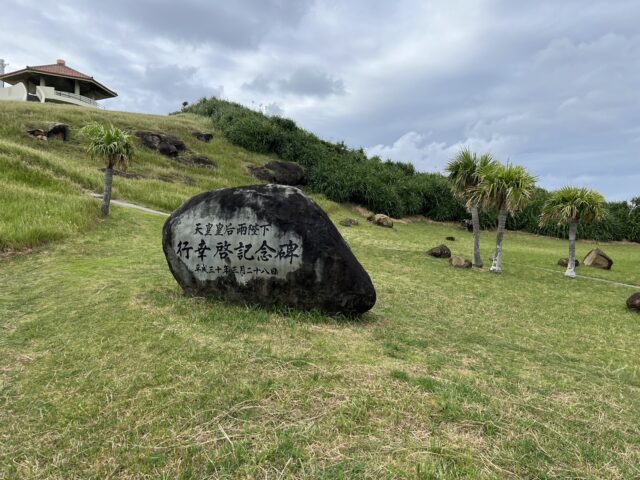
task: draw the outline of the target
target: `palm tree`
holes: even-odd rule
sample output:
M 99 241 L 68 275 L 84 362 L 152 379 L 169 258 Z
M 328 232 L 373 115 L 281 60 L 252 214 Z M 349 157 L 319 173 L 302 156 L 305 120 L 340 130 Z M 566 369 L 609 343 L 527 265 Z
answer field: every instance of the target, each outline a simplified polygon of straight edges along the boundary
M 479 218 L 480 206 L 479 202 L 469 202 L 473 191 L 481 181 L 480 171 L 496 161 L 488 154 L 484 154 L 479 158 L 467 148 L 463 148 L 454 159 L 449 162 L 445 169 L 449 174 L 449 179 L 455 195 L 466 205 L 469 212 L 471 213 L 474 237 L 474 257 L 473 266 L 477 268 L 482 268 L 483 264 L 480 253 L 480 222 Z
M 108 127 L 95 122 L 92 122 L 81 129 L 81 135 L 88 139 L 89 143 L 87 149 L 92 158 L 102 158 L 105 162 L 106 167 L 105 171 L 104 184 L 103 201 L 101 209 L 103 215 L 108 217 L 112 191 L 112 184 L 114 168 L 118 168 L 123 171 L 127 171 L 129 160 L 134 156 L 134 146 L 132 136 L 126 132 L 112 125 Z
M 503 244 L 506 222 L 508 215 L 517 213 L 524 208 L 534 193 L 536 178 L 523 167 L 510 164 L 504 165 L 497 162 L 493 162 L 481 168 L 479 172 L 481 181 L 471 193 L 469 201 L 473 204 L 478 204 L 486 208 L 494 208 L 498 210 L 498 224 L 496 244 L 491 271 L 499 274 L 502 270 Z
M 577 229 L 579 223 L 589 223 L 601 221 L 606 216 L 605 199 L 599 192 L 585 188 L 565 186 L 552 194 L 544 205 L 540 218 L 540 226 L 555 222 L 559 225 L 569 226 L 569 259 L 565 276 L 575 279 L 575 250 Z

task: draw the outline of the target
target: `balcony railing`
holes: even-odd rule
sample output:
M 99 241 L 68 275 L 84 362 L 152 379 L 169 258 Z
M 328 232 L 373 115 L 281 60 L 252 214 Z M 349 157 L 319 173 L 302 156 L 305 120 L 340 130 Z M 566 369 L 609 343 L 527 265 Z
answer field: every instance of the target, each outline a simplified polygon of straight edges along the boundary
M 94 107 L 99 108 L 100 107 L 98 103 L 92 99 L 78 94 L 56 90 L 55 91 L 55 95 L 60 97 L 64 97 L 76 100 L 90 105 Z

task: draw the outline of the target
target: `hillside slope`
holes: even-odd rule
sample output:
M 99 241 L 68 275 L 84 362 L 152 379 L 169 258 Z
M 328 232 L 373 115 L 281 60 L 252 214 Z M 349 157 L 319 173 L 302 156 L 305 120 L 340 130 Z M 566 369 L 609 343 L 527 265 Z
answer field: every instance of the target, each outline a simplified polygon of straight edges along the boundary
M 89 159 L 83 145 L 75 134 L 83 126 L 92 121 L 110 123 L 133 132 L 141 130 L 159 131 L 179 136 L 195 154 L 207 156 L 216 164 L 216 169 L 189 166 L 163 156 L 140 145 L 129 170 L 130 178 L 115 177 L 113 189 L 114 197 L 165 211 L 172 211 L 194 194 L 211 189 L 259 182 L 247 174 L 246 165 L 260 165 L 268 161 L 268 157 L 252 153 L 229 144 L 215 129 L 211 121 L 197 115 L 157 116 L 93 110 L 64 106 L 3 102 L 0 106 L 0 204 L 4 210 L 0 220 L 0 250 L 30 247 L 86 230 L 99 220 L 97 202 L 88 198 L 83 189 L 101 192 L 103 183 L 102 163 Z M 47 128 L 55 122 L 67 123 L 72 129 L 71 139 L 64 143 L 60 140 L 41 141 L 29 135 L 26 130 L 36 128 Z M 214 139 L 209 143 L 200 142 L 192 134 L 193 130 L 214 133 Z

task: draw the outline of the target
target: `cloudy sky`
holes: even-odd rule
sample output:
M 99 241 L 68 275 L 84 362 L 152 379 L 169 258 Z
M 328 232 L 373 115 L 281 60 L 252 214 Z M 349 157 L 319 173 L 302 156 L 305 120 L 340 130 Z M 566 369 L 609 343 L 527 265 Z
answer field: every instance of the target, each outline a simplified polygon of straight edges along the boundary
M 370 154 L 413 163 L 421 171 L 440 171 L 448 159 L 465 145 L 480 152 L 489 151 L 501 160 L 524 164 L 539 177 L 540 185 L 552 189 L 568 183 L 596 188 L 613 201 L 640 195 L 640 27 L 640 0 L 541 0 L 528 2 L 509 0 L 368 1 L 292 0 L 104 0 L 57 0 L 42 8 L 41 1 L 3 0 L 0 18 L 0 56 L 11 64 L 7 71 L 64 58 L 71 67 L 92 75 L 121 95 L 105 103 L 106 108 L 162 114 L 179 109 L 181 102 L 214 95 L 295 119 L 303 127 L 329 140 L 343 140 L 352 147 L 364 147 Z

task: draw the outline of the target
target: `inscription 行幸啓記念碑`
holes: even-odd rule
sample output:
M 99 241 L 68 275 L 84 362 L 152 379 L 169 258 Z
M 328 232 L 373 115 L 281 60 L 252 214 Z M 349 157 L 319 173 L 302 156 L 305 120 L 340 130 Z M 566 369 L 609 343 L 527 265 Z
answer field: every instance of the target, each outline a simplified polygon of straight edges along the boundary
M 295 233 L 282 231 L 271 223 L 261 223 L 249 212 L 243 212 L 242 218 L 200 218 L 188 215 L 177 225 L 174 243 L 174 253 L 200 280 L 214 279 L 220 276 L 234 275 L 239 283 L 245 283 L 253 278 L 260 277 L 286 278 L 287 273 L 297 270 L 301 263 L 303 246 L 302 241 Z

